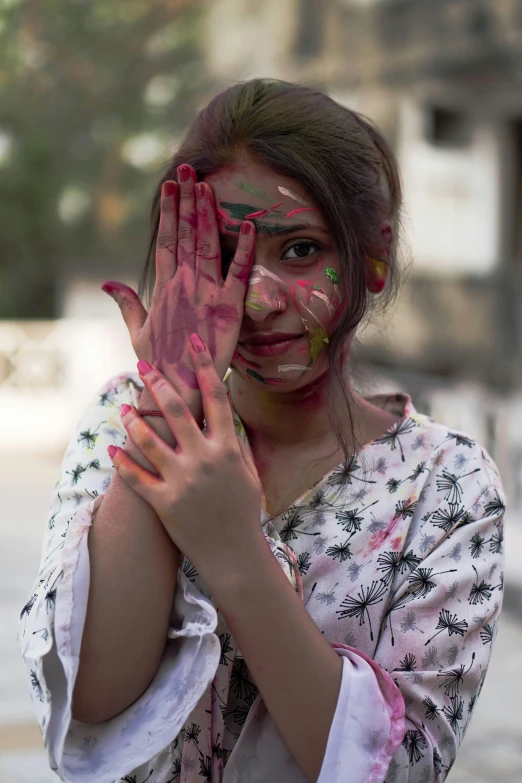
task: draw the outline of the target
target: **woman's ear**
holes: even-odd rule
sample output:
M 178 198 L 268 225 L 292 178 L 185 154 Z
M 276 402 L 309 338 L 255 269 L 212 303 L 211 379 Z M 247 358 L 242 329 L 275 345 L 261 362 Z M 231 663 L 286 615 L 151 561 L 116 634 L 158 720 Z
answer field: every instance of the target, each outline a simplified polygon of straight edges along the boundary
M 385 221 L 381 226 L 380 233 L 381 243 L 379 249 L 380 258 L 374 258 L 368 255 L 365 257 L 365 278 L 367 287 L 370 292 L 374 294 L 378 294 L 382 292 L 385 286 L 389 271 L 388 261 L 389 262 L 391 246 L 393 241 L 393 230 L 389 221 Z

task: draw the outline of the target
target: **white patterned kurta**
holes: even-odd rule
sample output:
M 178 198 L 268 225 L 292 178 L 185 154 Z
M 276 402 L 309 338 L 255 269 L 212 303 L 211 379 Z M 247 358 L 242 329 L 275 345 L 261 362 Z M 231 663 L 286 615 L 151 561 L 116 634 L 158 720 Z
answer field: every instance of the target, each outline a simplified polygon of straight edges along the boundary
M 319 629 L 343 658 L 342 685 L 319 781 L 327 783 L 439 783 L 446 778 L 467 729 L 487 671 L 502 603 L 504 494 L 497 470 L 489 455 L 472 440 L 417 413 L 406 395 L 372 397 L 372 402 L 403 417 L 381 437 L 364 447 L 352 461 L 329 472 L 279 517 L 261 520 L 267 540 Z M 115 718 L 93 726 L 71 718 L 71 704 L 87 603 L 89 579 L 88 535 L 95 498 L 107 491 L 114 470 L 107 453 L 108 444 L 123 446 L 126 436 L 118 411 L 123 402 L 137 405 L 142 388 L 138 374 L 130 373 L 112 378 L 89 404 L 67 449 L 51 500 L 40 570 L 30 598 L 21 613 L 19 637 L 37 717 L 48 749 L 50 766 L 70 783 L 173 783 L 203 780 L 228 783 L 300 783 L 307 780 L 288 752 L 268 713 L 241 655 L 194 567 L 185 559 L 179 573 L 165 653 L 153 682 L 137 702 Z M 236 431 L 247 441 L 244 430 L 236 414 Z

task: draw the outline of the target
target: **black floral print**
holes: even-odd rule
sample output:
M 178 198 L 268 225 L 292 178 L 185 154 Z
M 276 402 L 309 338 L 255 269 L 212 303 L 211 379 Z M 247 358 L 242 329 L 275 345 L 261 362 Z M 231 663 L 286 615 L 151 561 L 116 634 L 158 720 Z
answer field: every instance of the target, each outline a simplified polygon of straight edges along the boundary
M 449 429 L 416 412 L 406 395 L 372 397 L 372 403 L 399 413 L 400 420 L 346 463 L 339 465 L 301 496 L 280 517 L 260 519 L 266 534 L 285 544 L 292 558 L 281 549 L 275 556 L 286 559 L 286 568 L 301 580 L 305 608 L 330 644 L 345 644 L 365 655 L 390 676 L 402 695 L 406 710 L 405 734 L 389 764 L 384 783 L 443 783 L 452 767 L 482 688 L 498 627 L 503 594 L 503 518 L 506 502 L 497 469 L 487 453 L 469 437 Z M 96 763 L 97 774 L 87 774 L 88 779 L 118 780 L 122 783 L 173 783 L 188 775 L 215 783 L 218 763 L 224 770 L 234 748 L 252 728 L 248 716 L 261 697 L 246 663 L 226 628 L 217 631 L 201 662 L 210 661 L 206 675 L 191 667 L 181 682 L 166 676 L 176 656 L 179 627 L 173 623 L 158 677 L 134 706 L 103 726 L 87 726 L 64 716 L 64 682 L 51 673 L 62 670 L 70 684 L 74 667 L 69 630 L 64 631 L 64 607 L 74 616 L 79 612 L 73 588 L 95 499 L 106 492 L 114 472 L 105 448 L 111 443 L 122 446 L 127 438 L 118 413 L 121 402 L 137 405 L 142 388 L 138 375 L 131 373 L 112 378 L 96 395 L 71 438 L 51 500 L 39 575 L 21 614 L 19 636 L 35 711 L 49 748 L 51 766 L 73 764 L 76 778 Z M 218 664 L 231 672 L 227 700 L 213 692 L 214 707 L 224 717 L 224 735 L 207 745 L 199 725 L 187 716 L 176 735 L 158 747 L 158 736 L 165 730 L 168 705 L 186 700 L 203 675 L 209 681 Z M 212 599 L 193 565 L 184 558 L 179 574 L 205 601 Z M 185 743 L 195 751 L 197 761 L 181 765 Z M 378 737 L 368 737 L 365 747 L 370 754 L 380 747 Z M 254 773 L 261 761 L 253 757 L 244 765 Z M 236 415 L 236 431 L 247 442 L 243 426 Z M 67 736 L 65 753 L 57 738 L 62 730 Z M 344 770 L 342 780 L 350 781 L 350 769 Z M 256 779 L 248 773 L 240 783 Z M 129 769 L 134 757 L 142 760 Z

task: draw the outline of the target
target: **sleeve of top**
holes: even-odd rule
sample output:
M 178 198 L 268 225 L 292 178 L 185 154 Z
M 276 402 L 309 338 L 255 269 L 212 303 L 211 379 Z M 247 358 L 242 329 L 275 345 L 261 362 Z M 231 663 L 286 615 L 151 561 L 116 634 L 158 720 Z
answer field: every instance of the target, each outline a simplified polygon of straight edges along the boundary
M 51 767 L 62 780 L 72 783 L 109 783 L 151 759 L 175 740 L 184 722 L 212 680 L 219 661 L 219 639 L 213 632 L 217 624 L 217 614 L 211 602 L 196 589 L 180 570 L 164 655 L 152 684 L 133 705 L 112 719 L 99 724 L 85 724 L 72 718 L 71 707 L 87 604 L 90 577 L 88 539 L 95 500 L 107 491 L 114 470 L 107 453 L 108 444 L 123 446 L 127 434 L 120 421 L 119 406 L 124 402 L 137 405 L 141 388 L 131 374 L 114 377 L 99 392 L 84 412 L 67 448 L 50 502 L 49 518 L 45 529 L 40 568 L 30 598 L 22 609 L 19 627 L 19 639 L 30 691 Z
M 503 595 L 503 520 L 505 505 L 503 489 L 495 465 L 483 449 L 469 441 L 465 466 L 455 475 L 455 453 L 449 446 L 434 458 L 434 466 L 420 495 L 401 557 L 395 565 L 390 601 L 381 626 L 374 658 L 391 676 L 404 697 L 406 726 L 403 741 L 390 763 L 384 783 L 442 783 L 449 774 L 470 721 L 485 678 L 497 630 Z

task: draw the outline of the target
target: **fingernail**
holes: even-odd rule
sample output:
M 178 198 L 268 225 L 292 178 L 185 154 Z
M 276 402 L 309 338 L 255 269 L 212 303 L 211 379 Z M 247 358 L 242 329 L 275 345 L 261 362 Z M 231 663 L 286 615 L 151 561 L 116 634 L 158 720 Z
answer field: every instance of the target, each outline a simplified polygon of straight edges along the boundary
M 196 183 L 195 188 L 196 196 L 198 200 L 202 199 L 204 197 L 205 193 L 205 189 L 203 183 Z
M 183 164 L 179 166 L 177 170 L 178 174 L 178 178 L 180 182 L 187 182 L 190 176 L 190 170 L 188 166 L 184 164 Z
M 113 298 L 118 289 L 111 283 L 110 282 L 106 282 L 101 286 L 101 290 L 103 291 Z
M 137 367 L 141 375 L 146 375 L 151 372 L 153 368 L 147 361 L 143 360 L 139 360 L 137 363 Z
M 131 409 L 131 406 L 127 404 L 124 403 L 120 405 L 120 414 L 121 416 L 125 416 Z
M 189 336 L 191 345 L 195 352 L 201 352 L 205 350 L 205 345 L 199 336 L 195 332 Z
M 252 226 L 252 224 L 248 222 L 243 222 L 240 229 L 240 232 L 245 235 L 250 233 Z
M 110 457 L 112 460 L 117 452 L 117 448 L 115 446 L 111 445 L 110 444 L 107 448 Z
M 176 183 L 175 183 L 171 181 L 167 181 L 163 183 L 163 193 L 164 197 L 170 197 L 174 196 L 176 188 Z

